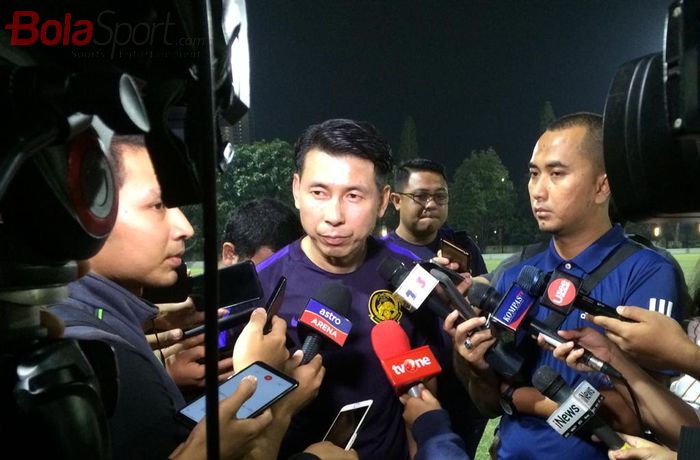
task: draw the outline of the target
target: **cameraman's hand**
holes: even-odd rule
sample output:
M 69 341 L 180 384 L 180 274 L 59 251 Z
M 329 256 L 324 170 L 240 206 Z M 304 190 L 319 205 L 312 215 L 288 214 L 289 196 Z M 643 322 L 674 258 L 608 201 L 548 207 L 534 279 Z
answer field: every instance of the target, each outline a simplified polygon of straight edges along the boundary
M 355 460 L 359 459 L 357 452 L 352 449 L 347 451 L 328 441 L 324 441 L 310 445 L 303 451 L 316 456 L 322 460 Z
M 626 322 L 603 316 L 597 316 L 587 315 L 587 319 L 604 328 L 609 339 L 638 362 L 644 367 L 660 370 L 675 369 L 685 369 L 684 364 L 697 353 L 697 348 L 677 321 L 661 313 L 652 311 L 639 307 L 619 306 L 616 310 L 618 314 L 635 322 Z
M 252 447 L 254 441 L 272 421 L 272 415 L 269 409 L 254 419 L 237 419 L 236 414 L 245 401 L 249 399 L 255 391 L 257 381 L 254 376 L 245 376 L 235 392 L 219 404 L 219 417 L 220 431 L 219 435 L 220 449 L 220 458 L 225 459 L 231 459 L 240 458 L 248 454 Z M 175 460 L 206 460 L 206 418 L 194 428 L 187 440 L 183 443 L 171 454 L 170 459 Z
M 240 370 L 257 361 L 261 361 L 280 370 L 289 358 L 289 352 L 286 347 L 286 321 L 276 316 L 272 318 L 272 329 L 270 333 L 263 335 L 263 329 L 268 315 L 263 308 L 257 308 L 253 312 L 248 323 L 242 331 L 235 343 L 233 353 L 233 360 L 234 370 Z

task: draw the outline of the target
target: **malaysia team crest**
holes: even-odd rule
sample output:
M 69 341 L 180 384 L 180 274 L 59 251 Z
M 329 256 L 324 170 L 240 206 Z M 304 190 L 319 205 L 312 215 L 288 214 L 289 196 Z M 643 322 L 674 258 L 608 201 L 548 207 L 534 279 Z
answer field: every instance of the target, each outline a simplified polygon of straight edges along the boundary
M 368 305 L 369 318 L 376 324 L 386 320 L 394 320 L 399 322 L 402 316 L 401 302 L 404 301 L 390 291 L 381 289 L 373 292 L 369 298 Z

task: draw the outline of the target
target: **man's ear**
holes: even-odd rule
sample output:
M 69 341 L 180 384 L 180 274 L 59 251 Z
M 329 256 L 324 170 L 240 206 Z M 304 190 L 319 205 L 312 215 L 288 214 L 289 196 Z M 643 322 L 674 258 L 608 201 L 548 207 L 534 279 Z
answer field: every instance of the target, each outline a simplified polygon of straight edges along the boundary
M 296 209 L 300 209 L 299 199 L 300 195 L 299 186 L 300 188 L 300 177 L 299 173 L 294 173 L 293 178 L 292 189 L 294 200 L 294 202 Z
M 601 174 L 597 179 L 596 202 L 600 203 L 604 203 L 604 202 L 609 200 L 611 196 L 611 192 L 608 178 L 607 174 Z
M 398 193 L 391 193 L 390 196 L 390 200 L 396 211 L 400 211 L 400 207 L 401 197 Z
M 389 185 L 385 185 L 381 192 L 381 198 L 379 210 L 378 215 L 379 218 L 383 217 L 384 214 L 388 205 L 391 193 L 391 188 Z
M 228 242 L 223 242 L 221 254 L 222 256 L 222 261 L 225 266 L 229 266 L 238 263 L 239 258 L 235 251 L 235 244 Z

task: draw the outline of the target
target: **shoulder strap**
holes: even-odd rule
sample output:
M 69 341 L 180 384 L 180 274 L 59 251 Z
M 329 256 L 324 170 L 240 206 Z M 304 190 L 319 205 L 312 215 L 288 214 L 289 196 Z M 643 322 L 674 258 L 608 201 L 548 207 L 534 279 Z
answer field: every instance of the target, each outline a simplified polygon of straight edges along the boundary
M 628 240 L 607 256 L 603 263 L 585 277 L 579 289 L 581 293 L 588 295 L 599 282 L 603 279 L 614 269 L 621 263 L 629 257 L 644 247 L 640 244 L 632 240 Z
M 520 262 L 528 259 L 539 253 L 544 252 L 548 248 L 549 242 L 539 242 L 523 247 L 520 257 Z

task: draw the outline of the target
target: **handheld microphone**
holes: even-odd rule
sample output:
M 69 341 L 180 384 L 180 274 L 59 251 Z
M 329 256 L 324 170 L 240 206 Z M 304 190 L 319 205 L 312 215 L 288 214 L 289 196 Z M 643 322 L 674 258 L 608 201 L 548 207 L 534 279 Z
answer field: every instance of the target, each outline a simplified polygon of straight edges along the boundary
M 387 320 L 379 323 L 374 326 L 371 333 L 371 340 L 374 351 L 382 366 L 388 379 L 399 395 L 407 391 L 412 397 L 420 397 L 419 382 L 439 374 L 442 369 L 429 347 L 427 345 L 411 350 L 409 339 L 402 327 L 396 321 Z
M 546 342 L 555 347 L 565 342 L 556 333 L 551 331 L 537 320 L 527 321 L 531 308 L 536 299 L 530 295 L 538 282 L 542 287 L 546 282 L 542 283 L 542 277 L 533 277 L 529 266 L 524 266 L 520 273 L 517 282 L 513 284 L 505 296 L 501 296 L 494 288 L 483 284 L 474 284 L 468 294 L 470 301 L 483 310 L 492 314 L 491 318 L 501 329 L 505 328 L 515 339 L 517 346 L 527 334 L 542 334 Z M 598 358 L 589 351 L 584 349 L 584 355 L 578 360 L 594 369 L 615 378 L 622 379 L 621 374 L 613 366 Z M 531 280 L 530 289 L 522 289 L 520 282 L 527 279 Z M 536 312 L 537 307 L 531 311 Z
M 531 295 L 517 283 L 513 283 L 503 296 L 492 287 L 482 283 L 474 283 L 468 292 L 467 296 L 471 304 L 490 314 L 489 324 L 494 323 L 498 325 L 497 331 L 502 339 L 509 341 L 515 341 L 518 345 L 525 335 L 527 319 L 536 309 L 532 308 L 537 299 Z
M 578 361 L 593 369 L 604 373 L 612 377 L 619 379 L 623 379 L 621 373 L 610 364 L 598 358 L 592 353 L 584 348 L 583 347 L 584 352 L 582 356 Z M 555 347 L 564 343 L 561 337 L 546 328 L 536 320 L 530 323 L 530 328 L 536 333 L 542 334 L 544 341 Z
M 405 301 L 401 304 L 411 312 L 417 311 L 423 305 L 434 314 L 443 319 L 447 317 L 453 310 L 442 301 L 433 291 L 439 282 L 431 274 L 418 264 L 411 269 L 407 268 L 401 261 L 387 256 L 378 267 L 378 272 L 381 277 L 396 289 L 395 293 Z
M 306 327 L 309 331 L 304 340 L 302 347 L 303 355 L 302 364 L 306 364 L 318 353 L 323 340 L 329 340 L 342 347 L 348 337 L 352 324 L 347 318 L 351 305 L 351 292 L 347 287 L 337 281 L 331 281 L 323 284 L 315 296 L 309 300 L 298 322 Z
M 612 450 L 630 447 L 614 430 L 595 414 L 604 397 L 591 385 L 584 380 L 574 389 L 567 385 L 561 376 L 549 366 L 543 366 L 536 371 L 532 379 L 533 386 L 545 396 L 556 402 L 559 407 L 550 416 L 547 420 L 548 424 L 564 437 L 568 437 L 582 427 L 594 434 Z
M 469 319 L 477 316 L 473 309 L 465 299 L 461 292 L 457 288 L 450 277 L 446 273 L 434 268 L 430 270 L 430 274 L 437 279 L 451 302 L 459 312 L 464 319 Z
M 568 273 L 558 270 L 548 274 L 533 266 L 525 265 L 521 271 L 522 279 L 519 278 L 519 283 L 534 295 L 542 296 L 540 303 L 548 308 L 565 316 L 569 314 L 573 308 L 577 308 L 592 315 L 601 315 L 629 322 L 634 322 L 619 315 L 614 308 L 592 298 L 579 290 L 583 280 Z

